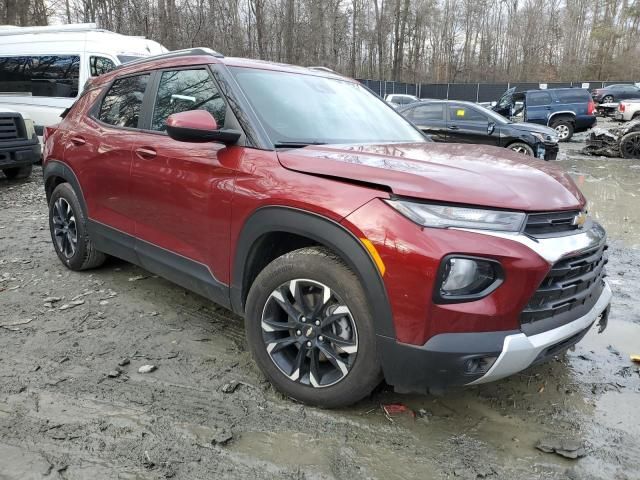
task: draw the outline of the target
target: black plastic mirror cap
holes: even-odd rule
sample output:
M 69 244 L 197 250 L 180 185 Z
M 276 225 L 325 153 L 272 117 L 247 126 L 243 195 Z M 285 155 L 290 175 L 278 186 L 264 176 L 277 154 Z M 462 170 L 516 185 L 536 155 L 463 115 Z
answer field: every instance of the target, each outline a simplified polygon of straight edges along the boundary
M 166 129 L 168 134 L 172 139 L 183 142 L 193 142 L 197 143 L 214 142 L 222 143 L 226 145 L 232 145 L 238 142 L 242 134 L 237 130 L 228 129 L 208 130 L 193 129 L 189 128 L 171 126 L 167 126 Z
M 453 253 L 445 256 L 442 260 L 438 269 L 435 281 L 432 299 L 435 304 L 449 304 L 469 302 L 479 300 L 491 294 L 504 282 L 505 276 L 503 268 L 499 261 L 490 258 L 484 257 Z M 494 272 L 494 281 L 483 290 L 474 294 L 464 295 L 449 295 L 443 294 L 441 288 L 445 279 L 446 269 L 447 263 L 452 259 L 468 259 L 491 264 Z

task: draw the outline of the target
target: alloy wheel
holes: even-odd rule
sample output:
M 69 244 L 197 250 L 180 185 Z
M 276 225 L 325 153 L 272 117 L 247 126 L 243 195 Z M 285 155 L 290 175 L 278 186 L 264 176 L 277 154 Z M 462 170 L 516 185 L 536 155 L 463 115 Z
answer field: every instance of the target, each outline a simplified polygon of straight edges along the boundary
M 336 384 L 345 378 L 354 364 L 358 350 L 358 340 L 356 324 L 349 309 L 339 296 L 327 286 L 319 282 L 306 279 L 294 279 L 280 286 L 270 294 L 263 310 L 261 321 L 262 335 L 266 350 L 270 358 L 280 371 L 292 381 L 317 388 L 327 387 Z
M 612 96 L 605 96 L 603 99 L 602 103 L 612 103 L 614 100 Z
M 620 147 L 624 158 L 640 158 L 640 135 L 635 134 L 631 136 L 623 141 Z
M 55 202 L 53 208 L 53 214 L 52 218 L 53 224 L 55 241 L 59 251 L 67 258 L 72 258 L 77 249 L 77 228 L 75 215 L 70 205 L 66 199 L 60 197 Z
M 528 156 L 530 155 L 530 151 L 523 146 L 522 145 L 518 145 L 511 148 L 512 151 L 523 154 Z
M 563 140 L 569 137 L 570 130 L 568 126 L 563 124 L 562 124 L 555 126 L 555 131 L 556 131 L 560 140 Z

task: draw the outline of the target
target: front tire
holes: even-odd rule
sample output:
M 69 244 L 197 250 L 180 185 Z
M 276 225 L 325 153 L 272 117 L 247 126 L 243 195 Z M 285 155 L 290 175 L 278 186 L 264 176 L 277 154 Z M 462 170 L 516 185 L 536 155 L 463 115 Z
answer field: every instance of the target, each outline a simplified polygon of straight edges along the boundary
M 509 145 L 508 148 L 513 151 L 519 153 L 521 153 L 527 156 L 535 156 L 535 154 L 533 148 L 529 145 L 523 142 L 516 142 Z
M 27 165 L 29 166 L 8 168 L 3 170 L 4 175 L 10 180 L 18 179 L 22 179 L 26 178 L 30 176 L 32 172 L 32 165 Z
M 79 271 L 98 267 L 103 264 L 106 259 L 106 255 L 96 249 L 89 235 L 87 228 L 87 221 L 75 192 L 68 183 L 62 183 L 56 187 L 51 196 L 49 203 L 49 222 L 51 235 L 54 248 L 59 258 L 65 266 L 74 271 Z
M 293 251 L 274 260 L 258 275 L 251 288 L 247 299 L 245 317 L 247 341 L 258 366 L 277 389 L 292 398 L 308 404 L 328 408 L 343 407 L 354 403 L 368 395 L 381 382 L 381 371 L 376 349 L 376 339 L 372 313 L 360 281 L 341 259 L 326 249 L 318 247 L 310 247 Z
M 558 136 L 560 142 L 565 142 L 569 141 L 572 137 L 574 133 L 574 123 L 567 119 L 559 119 L 552 122 L 551 126 L 556 132 Z
M 603 98 L 601 103 L 605 103 L 604 104 L 608 103 L 612 103 L 614 102 L 614 98 L 612 95 L 608 95 L 604 97 Z
M 620 151 L 623 158 L 630 159 L 640 159 L 640 132 L 632 132 L 625 135 L 622 139 L 620 143 Z

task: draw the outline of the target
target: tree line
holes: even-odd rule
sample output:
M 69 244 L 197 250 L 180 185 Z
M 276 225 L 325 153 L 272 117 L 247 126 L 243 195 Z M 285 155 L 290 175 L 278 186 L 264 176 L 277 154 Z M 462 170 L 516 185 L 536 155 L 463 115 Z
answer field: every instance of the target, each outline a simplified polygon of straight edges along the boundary
M 102 28 L 130 35 L 141 35 L 159 42 L 172 49 L 206 46 L 231 56 L 242 56 L 303 65 L 322 65 L 353 77 L 414 82 L 448 82 L 551 81 L 640 79 L 640 0 L 0 0 L 0 22 L 13 25 L 44 25 L 58 23 L 96 22 Z

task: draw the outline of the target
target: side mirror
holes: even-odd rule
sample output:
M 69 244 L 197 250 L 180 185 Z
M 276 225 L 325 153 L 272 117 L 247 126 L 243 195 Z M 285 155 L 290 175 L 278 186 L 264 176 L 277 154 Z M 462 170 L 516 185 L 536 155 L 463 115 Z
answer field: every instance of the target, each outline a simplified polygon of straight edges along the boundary
M 202 110 L 191 110 L 170 115 L 166 121 L 166 129 L 169 136 L 175 140 L 185 142 L 219 142 L 228 145 L 235 144 L 241 136 L 241 132 L 229 129 L 219 129 L 216 120 L 208 111 Z
M 495 123 L 490 122 L 487 127 L 487 131 L 488 135 L 492 135 L 494 133 L 495 129 Z

